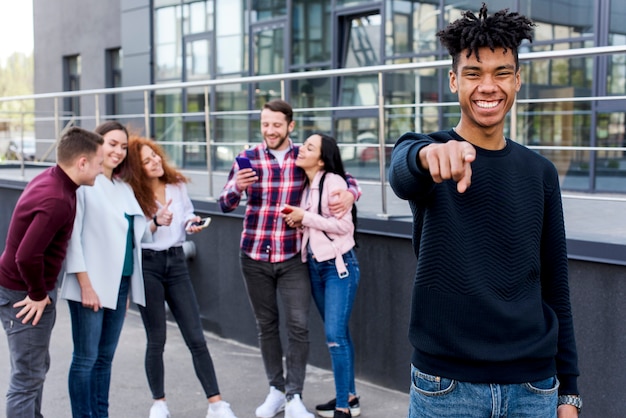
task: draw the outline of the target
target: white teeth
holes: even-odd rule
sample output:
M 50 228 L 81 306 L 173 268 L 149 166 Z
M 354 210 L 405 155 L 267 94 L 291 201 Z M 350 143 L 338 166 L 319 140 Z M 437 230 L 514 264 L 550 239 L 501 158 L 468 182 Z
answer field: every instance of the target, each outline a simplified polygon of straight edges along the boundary
M 497 101 L 493 102 L 489 101 L 477 101 L 476 103 L 478 107 L 490 109 L 491 108 L 493 108 L 497 106 L 499 102 Z

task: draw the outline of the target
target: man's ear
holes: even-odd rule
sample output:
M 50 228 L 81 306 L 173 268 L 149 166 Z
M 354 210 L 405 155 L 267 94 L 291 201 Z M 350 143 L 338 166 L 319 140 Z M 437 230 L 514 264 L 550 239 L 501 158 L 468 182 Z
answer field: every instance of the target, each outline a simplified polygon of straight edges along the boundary
M 450 91 L 454 94 L 456 94 L 458 90 L 457 80 L 457 76 L 455 72 L 451 69 L 449 72 L 449 85 Z
M 292 120 L 289 124 L 288 127 L 288 133 L 290 133 L 294 130 L 295 126 L 295 121 Z
M 83 171 L 87 165 L 88 164 L 88 160 L 87 157 L 83 156 L 78 157 L 75 164 L 76 168 L 80 171 Z

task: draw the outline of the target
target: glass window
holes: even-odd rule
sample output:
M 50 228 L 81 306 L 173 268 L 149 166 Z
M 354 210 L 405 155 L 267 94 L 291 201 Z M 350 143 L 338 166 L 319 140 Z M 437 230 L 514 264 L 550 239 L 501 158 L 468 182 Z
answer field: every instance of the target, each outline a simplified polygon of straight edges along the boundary
M 182 95 L 180 90 L 175 89 L 173 90 L 160 90 L 156 92 L 155 99 L 155 113 L 160 116 L 155 118 L 155 138 L 164 148 L 168 155 L 176 165 L 180 165 L 182 161 L 181 147 L 174 144 L 179 141 L 183 136 L 182 117 L 180 113 L 182 112 Z
M 224 85 L 215 86 L 216 108 L 217 111 L 239 111 L 248 109 L 248 84 L 226 84 Z M 221 78 L 227 78 L 226 76 Z
M 595 2 L 584 0 L 564 0 L 557 2 L 550 0 L 520 0 L 520 7 L 519 12 L 529 17 L 536 23 L 534 41 L 535 43 L 586 36 L 591 36 L 593 33 L 594 12 Z M 509 6 L 512 10 L 516 9 Z
M 331 106 L 331 98 L 332 78 L 328 77 L 324 77 L 322 78 L 314 78 L 299 80 L 293 80 L 291 83 L 291 89 L 292 105 L 296 108 L 315 108 Z M 321 67 L 312 70 L 323 70 L 328 68 Z
M 174 6 L 157 9 L 155 11 L 155 57 L 156 61 L 155 76 L 157 80 L 180 79 L 182 75 L 182 48 L 181 25 L 181 6 Z
M 64 66 L 63 82 L 64 86 L 64 91 L 80 91 L 80 82 L 82 70 L 81 65 L 81 55 L 74 55 L 72 56 L 67 56 L 63 58 Z M 80 96 L 72 96 L 64 99 L 64 110 L 72 116 L 80 116 Z
M 607 94 L 612 95 L 622 95 L 626 94 L 626 54 L 608 56 Z M 626 30 L 624 30 L 624 23 L 626 20 L 626 2 L 617 0 L 613 0 L 610 4 L 610 20 L 609 45 L 622 45 L 626 44 Z
M 279 26 L 274 27 L 262 28 L 254 33 L 253 43 L 254 47 L 254 75 L 267 75 L 285 73 L 284 34 L 284 28 Z M 266 102 L 281 97 L 281 85 L 279 81 L 256 82 L 255 89 L 255 103 L 254 108 L 259 109 Z
M 210 78 L 210 38 L 206 37 L 207 38 L 196 39 L 186 42 L 185 47 L 185 81 L 187 81 Z
M 247 56 L 244 46 L 247 38 L 245 36 L 245 23 L 243 7 L 243 0 L 217 0 L 216 7 L 218 16 L 229 16 L 229 19 L 217 19 L 216 26 L 216 68 L 217 74 L 242 74 L 247 72 Z
M 183 23 L 183 30 L 185 35 L 206 32 L 213 30 L 213 1 L 206 1 L 202 0 L 191 3 L 183 7 L 184 16 Z
M 105 61 L 106 87 L 111 88 L 122 87 L 122 53 L 121 48 L 106 49 Z M 108 115 L 118 115 L 121 111 L 121 94 L 111 94 L 106 96 L 106 110 Z
M 321 63 L 329 63 L 331 59 L 332 49 L 331 43 L 332 33 L 330 10 L 329 6 L 331 2 L 324 0 L 316 0 L 312 1 L 304 0 L 295 0 L 294 5 L 292 34 L 293 38 L 292 47 L 292 65 L 301 65 Z
M 253 23 L 254 22 L 282 17 L 286 16 L 286 0 L 252 0 L 252 8 L 251 13 Z
M 403 54 L 417 54 L 435 51 L 440 47 L 436 36 L 438 20 L 440 13 L 438 5 L 427 4 L 423 2 L 419 2 L 406 0 L 394 0 L 389 2 L 390 20 L 390 24 L 386 26 L 386 52 L 388 56 Z
M 626 173 L 626 168 L 624 151 L 614 150 L 596 151 L 596 160 L 595 164 L 596 174 L 596 188 L 603 191 L 617 192 L 622 193 L 626 192 L 626 182 L 623 180 Z M 599 146 L 611 148 L 625 147 L 625 135 L 626 115 L 623 111 L 605 114 L 598 114 L 597 119 L 596 134 Z
M 344 68 L 355 68 L 380 64 L 380 49 L 381 17 L 379 13 L 365 16 L 347 16 L 343 22 L 343 31 L 346 35 L 348 42 L 341 61 L 340 66 Z M 372 75 L 342 77 L 340 82 L 341 86 L 339 93 L 341 106 L 375 105 L 378 101 L 378 79 L 376 74 Z

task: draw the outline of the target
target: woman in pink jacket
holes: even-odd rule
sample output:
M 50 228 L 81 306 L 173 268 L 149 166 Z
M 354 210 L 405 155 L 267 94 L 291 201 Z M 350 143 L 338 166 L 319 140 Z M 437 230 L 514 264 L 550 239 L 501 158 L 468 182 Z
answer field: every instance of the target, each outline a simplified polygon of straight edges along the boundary
M 309 181 L 300 207 L 285 206 L 283 218 L 291 227 L 301 227 L 303 231 L 302 246 L 302 260 L 308 262 L 313 298 L 325 324 L 325 334 L 331 357 L 335 381 L 336 399 L 316 408 L 318 415 L 337 418 L 356 416 L 360 413 L 354 378 L 354 349 L 349 330 L 349 321 L 360 277 L 359 265 L 353 249 L 355 245 L 353 215 L 348 212 L 339 217 L 332 214 L 328 205 L 334 197 L 333 192 L 347 189 L 344 169 L 338 146 L 333 138 L 322 134 L 315 134 L 310 136 L 300 148 L 296 164 L 304 170 Z

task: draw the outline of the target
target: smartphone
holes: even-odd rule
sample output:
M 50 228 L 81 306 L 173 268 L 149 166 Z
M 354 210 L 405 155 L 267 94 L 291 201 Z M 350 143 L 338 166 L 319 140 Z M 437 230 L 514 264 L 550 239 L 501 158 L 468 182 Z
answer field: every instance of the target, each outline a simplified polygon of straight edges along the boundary
M 202 218 L 200 222 L 194 222 L 189 225 L 192 226 L 198 226 L 204 229 L 204 228 L 208 227 L 211 222 L 211 218 L 209 217 L 205 217 L 207 218 Z
M 240 170 L 243 169 L 248 168 L 252 168 L 250 160 L 247 157 L 237 156 L 236 159 L 237 162 Z
M 281 211 L 281 213 L 286 214 L 288 214 L 292 212 L 293 210 L 290 208 L 284 207 Z

